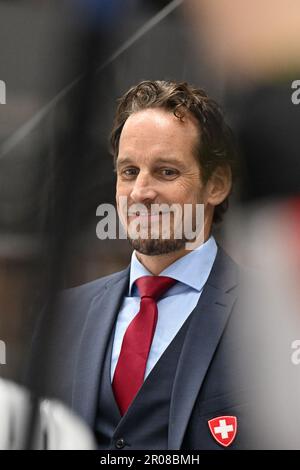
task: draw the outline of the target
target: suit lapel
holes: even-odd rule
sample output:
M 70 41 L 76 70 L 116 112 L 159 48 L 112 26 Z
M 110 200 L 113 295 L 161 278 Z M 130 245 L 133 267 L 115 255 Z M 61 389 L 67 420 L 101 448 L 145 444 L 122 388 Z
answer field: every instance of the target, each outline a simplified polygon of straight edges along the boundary
M 128 285 L 129 273 L 129 267 L 111 280 L 108 281 L 99 293 L 92 299 L 80 340 L 79 352 L 77 361 L 75 377 L 73 382 L 72 403 L 73 407 L 91 427 L 94 425 L 97 404 L 99 385 L 99 380 L 104 362 L 106 347 L 113 329 L 115 321 Z
M 219 342 L 236 298 L 234 287 L 237 283 L 237 267 L 224 252 L 219 248 L 215 263 L 195 309 L 186 336 L 183 348 L 179 359 L 171 397 L 168 444 L 168 449 L 180 449 L 186 428 L 194 405 L 213 355 Z

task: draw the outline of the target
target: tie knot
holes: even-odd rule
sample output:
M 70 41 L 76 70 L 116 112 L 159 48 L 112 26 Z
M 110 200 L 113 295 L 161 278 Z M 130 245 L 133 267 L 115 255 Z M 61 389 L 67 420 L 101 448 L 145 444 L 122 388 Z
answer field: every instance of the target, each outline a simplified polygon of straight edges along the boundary
M 165 276 L 143 276 L 135 281 L 139 291 L 141 297 L 150 297 L 156 300 L 158 300 L 170 287 L 176 283 L 175 279 Z

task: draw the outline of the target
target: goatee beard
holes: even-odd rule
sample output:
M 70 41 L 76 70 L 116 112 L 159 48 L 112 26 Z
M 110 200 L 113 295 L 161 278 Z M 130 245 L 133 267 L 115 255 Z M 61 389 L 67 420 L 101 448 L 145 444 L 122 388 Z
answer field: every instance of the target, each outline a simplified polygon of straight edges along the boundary
M 181 250 L 185 246 L 186 240 L 182 239 L 165 240 L 155 239 L 133 239 L 129 238 L 129 242 L 132 247 L 138 252 L 142 254 L 151 256 L 167 254 Z

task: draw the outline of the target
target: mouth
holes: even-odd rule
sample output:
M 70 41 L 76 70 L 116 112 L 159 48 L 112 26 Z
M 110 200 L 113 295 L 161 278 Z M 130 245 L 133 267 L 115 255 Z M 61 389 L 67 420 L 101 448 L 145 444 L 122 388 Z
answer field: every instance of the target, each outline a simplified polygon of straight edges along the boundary
M 149 212 L 142 212 L 138 211 L 130 212 L 130 210 L 128 213 L 128 217 L 133 219 L 138 218 L 142 221 L 145 220 L 151 221 L 153 220 L 157 220 L 162 216 L 167 214 L 170 212 L 159 212 L 155 213 Z
M 152 222 L 160 220 L 160 218 L 162 214 L 156 213 L 158 214 L 144 213 L 137 213 L 133 214 L 128 214 L 129 219 L 133 220 L 138 219 L 141 223 L 146 222 Z

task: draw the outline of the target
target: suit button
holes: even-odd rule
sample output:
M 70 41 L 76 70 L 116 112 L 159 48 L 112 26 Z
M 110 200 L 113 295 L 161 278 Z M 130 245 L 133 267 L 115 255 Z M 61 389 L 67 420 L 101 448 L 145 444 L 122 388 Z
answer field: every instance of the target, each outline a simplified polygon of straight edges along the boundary
M 122 438 L 118 439 L 117 439 L 115 443 L 115 447 L 118 449 L 121 449 L 125 447 L 125 440 Z

